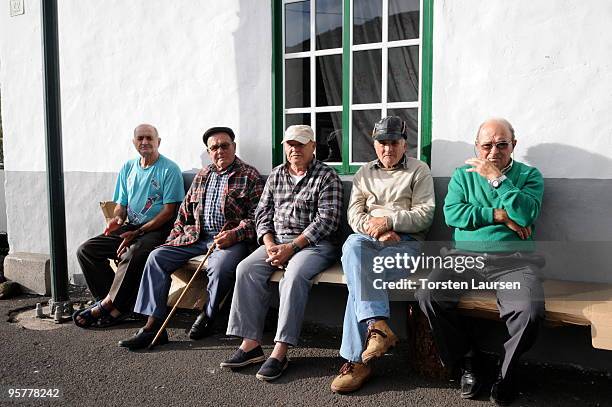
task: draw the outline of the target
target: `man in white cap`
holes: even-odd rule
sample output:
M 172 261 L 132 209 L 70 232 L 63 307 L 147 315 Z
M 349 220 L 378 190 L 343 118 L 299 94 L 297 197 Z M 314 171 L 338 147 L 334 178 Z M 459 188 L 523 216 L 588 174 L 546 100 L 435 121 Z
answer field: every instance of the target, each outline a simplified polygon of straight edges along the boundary
M 268 281 L 274 270 L 284 269 L 285 273 L 279 284 L 280 305 L 274 351 L 255 375 L 259 380 L 273 380 L 279 377 L 288 365 L 287 353 L 288 347 L 297 345 L 312 278 L 334 263 L 337 256 L 337 233 L 341 216 L 343 191 L 340 179 L 334 170 L 316 159 L 314 155 L 316 144 L 313 130 L 308 125 L 293 125 L 286 130 L 283 142 L 287 162 L 273 169 L 267 181 L 255 215 L 257 237 L 260 247 L 238 265 L 227 334 L 243 338 L 240 348 L 227 360 L 221 363 L 221 367 L 238 368 L 263 361 L 265 357 L 261 347 L 265 317 L 269 306 L 271 291 Z

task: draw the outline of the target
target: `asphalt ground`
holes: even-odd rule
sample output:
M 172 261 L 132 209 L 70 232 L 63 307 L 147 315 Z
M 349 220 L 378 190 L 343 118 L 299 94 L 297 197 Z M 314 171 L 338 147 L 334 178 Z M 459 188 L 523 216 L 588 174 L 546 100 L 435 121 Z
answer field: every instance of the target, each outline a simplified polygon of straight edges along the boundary
M 136 321 L 105 330 L 83 330 L 68 322 L 57 329 L 42 331 L 26 329 L 14 321 L 14 310 L 27 308 L 43 300 L 39 297 L 22 296 L 14 299 L 0 301 L 0 387 L 4 393 L 0 398 L 0 405 L 109 406 L 274 406 L 282 405 L 335 406 L 371 405 L 380 406 L 492 406 L 487 390 L 476 400 L 463 400 L 458 397 L 458 385 L 456 381 L 428 379 L 410 371 L 407 349 L 400 345 L 393 353 L 378 360 L 375 365 L 375 374 L 362 390 L 350 395 L 335 395 L 328 389 L 342 362 L 338 355 L 341 331 L 305 323 L 301 345 L 291 350 L 289 368 L 281 378 L 271 383 L 261 382 L 254 377 L 258 367 L 254 366 L 235 371 L 221 369 L 218 364 L 228 357 L 239 344 L 238 339 L 226 337 L 219 326 L 217 335 L 198 341 L 189 341 L 186 332 L 194 318 L 194 313 L 182 312 L 175 317 L 169 330 L 170 343 L 150 351 L 131 352 L 117 346 L 117 342 L 132 335 L 143 323 Z M 576 368 L 527 364 L 522 364 L 518 371 L 522 392 L 515 406 L 612 406 L 612 378 L 610 373 L 588 372 Z M 11 399 L 6 396 L 8 388 L 31 388 L 60 389 L 59 399 Z M 273 334 L 271 329 L 266 335 L 264 350 L 268 355 L 271 351 Z

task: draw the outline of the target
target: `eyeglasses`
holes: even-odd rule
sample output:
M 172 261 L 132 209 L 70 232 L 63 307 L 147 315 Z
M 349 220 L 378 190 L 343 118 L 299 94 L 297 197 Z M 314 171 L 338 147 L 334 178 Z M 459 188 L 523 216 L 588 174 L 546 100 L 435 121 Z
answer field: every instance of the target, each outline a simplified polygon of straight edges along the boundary
M 215 152 L 220 149 L 224 150 L 228 150 L 230 148 L 231 144 L 232 143 L 223 143 L 219 144 L 216 144 L 208 147 L 208 150 L 212 152 Z
M 511 144 L 511 142 L 506 141 L 502 141 L 497 143 L 492 143 L 478 144 L 480 148 L 486 151 L 491 151 L 494 145 L 498 150 L 504 150 L 508 148 Z

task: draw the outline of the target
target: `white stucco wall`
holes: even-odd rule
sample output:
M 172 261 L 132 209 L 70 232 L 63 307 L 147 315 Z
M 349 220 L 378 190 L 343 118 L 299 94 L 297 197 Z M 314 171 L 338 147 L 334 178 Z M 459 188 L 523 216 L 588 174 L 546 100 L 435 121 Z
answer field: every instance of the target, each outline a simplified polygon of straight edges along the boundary
M 201 135 L 205 129 L 214 125 L 230 125 L 238 134 L 238 152 L 267 173 L 271 167 L 271 8 L 269 0 L 225 0 L 221 2 L 202 0 L 167 1 L 163 0 L 64 0 L 59 2 L 59 36 L 65 171 L 116 172 L 125 160 L 135 155 L 129 142 L 132 130 L 138 123 L 149 122 L 157 126 L 163 141 L 160 149 L 184 169 L 200 168 L 202 148 Z M 26 14 L 9 18 L 8 7 L 0 12 L 1 81 L 3 86 L 3 112 L 7 171 L 45 171 L 41 57 L 40 10 L 38 1 L 25 0 Z
M 514 0 L 434 0 L 433 133 L 432 169 L 435 176 L 448 176 L 471 152 L 477 126 L 488 116 L 503 116 L 510 120 L 516 128 L 518 143 L 514 158 L 539 166 L 545 177 L 576 178 L 612 178 L 612 122 L 609 117 L 612 106 L 612 27 L 612 2 L 605 0 Z

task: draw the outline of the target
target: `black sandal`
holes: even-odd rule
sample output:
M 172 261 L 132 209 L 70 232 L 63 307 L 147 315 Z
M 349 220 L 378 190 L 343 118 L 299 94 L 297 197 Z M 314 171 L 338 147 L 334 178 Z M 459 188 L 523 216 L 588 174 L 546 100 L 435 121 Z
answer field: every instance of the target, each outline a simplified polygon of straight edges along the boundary
M 102 306 L 101 301 L 98 301 L 90 306 L 82 310 L 77 310 L 72 314 L 72 318 L 76 326 L 85 329 L 92 327 L 99 323 L 100 320 L 108 316 L 110 316 L 110 312 Z M 98 307 L 100 311 L 99 317 L 93 316 L 92 312 L 95 307 Z M 77 317 L 84 319 L 84 322 L 79 322 Z

